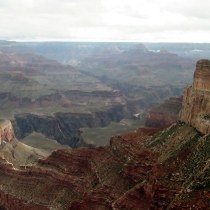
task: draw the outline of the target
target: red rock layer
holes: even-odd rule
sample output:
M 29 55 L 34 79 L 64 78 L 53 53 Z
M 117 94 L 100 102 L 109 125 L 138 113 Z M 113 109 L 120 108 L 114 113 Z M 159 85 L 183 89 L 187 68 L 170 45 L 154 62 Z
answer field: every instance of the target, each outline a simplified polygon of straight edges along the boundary
M 167 209 L 181 209 L 189 209 L 192 207 L 197 210 L 210 208 L 210 204 L 207 198 L 202 195 L 202 191 L 197 190 L 192 192 L 192 190 L 187 191 L 185 182 L 187 177 L 185 171 L 189 163 L 187 163 L 187 157 L 190 157 L 189 146 L 181 152 L 179 150 L 181 138 L 178 142 L 176 137 L 180 132 L 184 132 L 187 137 L 194 130 L 186 125 L 181 127 L 175 126 L 166 129 L 160 133 L 161 136 L 159 141 L 164 141 L 164 137 L 169 129 L 173 130 L 174 137 L 171 137 L 166 147 L 161 146 L 159 151 L 157 144 L 158 136 L 157 132 L 154 137 L 148 137 L 155 134 L 150 130 L 144 129 L 140 129 L 133 133 L 123 135 L 119 135 L 111 139 L 111 148 L 116 155 L 124 162 L 123 167 L 116 175 L 105 180 L 101 186 L 97 186 L 90 191 L 85 193 L 82 199 L 72 202 L 69 210 L 121 210 L 146 210 L 150 209 L 154 210 Z M 162 158 L 169 152 L 176 152 L 171 156 L 174 158 Z M 176 145 L 178 150 L 174 149 L 168 151 L 168 147 L 172 147 L 176 148 Z M 146 144 L 149 144 L 151 148 L 147 148 Z M 152 145 L 156 145 L 153 149 Z M 195 142 L 193 147 L 195 147 Z
M 5 159 L 0 159 L 0 174 L 1 186 L 0 197 L 1 195 L 0 205 L 9 209 L 13 202 L 17 202 L 19 206 L 14 205 L 14 209 L 36 209 L 36 206 L 40 206 L 40 209 L 68 209 L 66 208 L 74 209 L 74 206 L 80 206 L 80 202 L 73 200 L 87 199 L 89 204 L 86 209 L 97 209 L 97 205 L 102 209 L 111 208 L 113 202 L 120 196 L 134 186 L 137 180 L 145 179 L 147 173 L 143 170 L 151 168 L 151 165 L 155 160 L 156 155 L 149 157 L 151 162 L 149 166 L 143 162 L 136 172 L 138 161 L 133 163 L 132 158 L 137 156 L 139 160 L 145 159 L 153 151 L 147 150 L 142 153 L 137 154 L 143 143 L 154 131 L 146 129 L 142 129 L 134 133 L 127 134 L 113 138 L 111 147 L 100 147 L 92 149 L 60 150 L 53 152 L 51 156 L 39 160 L 37 165 L 28 166 L 22 165 L 19 169 L 15 169 L 12 164 L 8 163 Z M 128 166 L 124 168 L 124 164 L 130 160 L 135 166 Z M 133 172 L 131 176 L 129 174 L 131 167 Z M 129 142 L 132 135 L 133 142 Z M 95 194 L 94 189 L 98 189 Z M 72 204 L 72 207 L 68 207 Z
M 182 132 L 188 138 L 189 135 L 200 142 L 197 132 L 192 128 L 186 125 L 174 125 L 158 133 L 159 130 L 141 128 L 133 132 L 116 136 L 111 138 L 111 142 L 109 147 L 87 148 L 71 150 L 57 150 L 50 156 L 39 160 L 39 163 L 35 165 L 23 165 L 19 168 L 15 168 L 4 159 L 0 158 L 0 206 L 10 209 L 58 209 L 81 210 L 108 210 L 139 209 L 144 210 L 151 209 L 155 210 L 162 209 L 189 209 L 193 205 L 198 209 L 207 209 L 208 205 L 208 198 L 204 198 L 201 190 L 187 192 L 186 182 L 191 176 L 187 176 L 188 167 L 191 162 L 186 162 L 197 149 L 195 140 L 192 146 L 183 147 L 182 143 L 185 136 L 178 137 Z M 206 170 L 200 163 L 202 172 Z M 164 137 L 170 134 L 170 138 L 166 139 Z M 208 153 L 204 160 L 209 158 Z M 184 201 L 180 196 L 186 197 Z M 182 144 L 182 150 L 179 149 Z
M 181 121 L 182 121 L 190 125 L 191 125 L 201 132 L 206 134 L 210 134 L 210 61 L 206 60 L 201 60 L 197 62 L 196 69 L 194 75 L 194 77 L 193 86 L 187 87 L 185 87 L 183 97 L 183 101 L 182 108 L 179 115 Z
M 181 108 L 182 104 L 182 97 L 171 97 L 162 104 L 156 107 L 149 109 L 149 111 L 147 113 L 145 125 L 148 127 L 158 128 L 174 123 L 178 120 L 178 114 Z

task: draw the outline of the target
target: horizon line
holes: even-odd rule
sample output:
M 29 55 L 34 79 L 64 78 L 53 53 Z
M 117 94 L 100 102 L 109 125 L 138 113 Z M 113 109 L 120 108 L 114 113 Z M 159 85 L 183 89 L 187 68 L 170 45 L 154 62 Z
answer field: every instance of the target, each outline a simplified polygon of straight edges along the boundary
M 112 43 L 116 42 L 121 43 L 172 43 L 176 44 L 180 43 L 180 44 L 184 43 L 195 44 L 210 44 L 210 42 L 198 42 L 180 41 L 179 42 L 173 41 L 145 41 L 135 40 L 137 41 L 131 40 L 57 40 L 51 39 L 53 40 L 48 39 L 44 40 L 30 39 L 26 40 L 18 39 L 11 39 L 5 40 L 7 39 L 1 39 L 0 41 L 17 42 L 81 42 L 85 43 L 90 42 L 107 43 Z

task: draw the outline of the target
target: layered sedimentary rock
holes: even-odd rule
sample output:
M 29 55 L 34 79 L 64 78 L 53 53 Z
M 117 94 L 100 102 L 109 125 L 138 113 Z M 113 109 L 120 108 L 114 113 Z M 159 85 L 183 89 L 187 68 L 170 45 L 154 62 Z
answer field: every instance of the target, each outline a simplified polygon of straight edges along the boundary
M 194 75 L 193 85 L 189 87 L 185 87 L 183 97 L 183 103 L 182 108 L 180 112 L 180 120 L 186 123 L 191 125 L 201 132 L 206 134 L 210 134 L 210 62 L 209 60 L 205 60 L 203 59 L 198 61 L 196 67 Z
M 152 127 L 157 128 L 161 127 L 174 123 L 178 120 L 178 115 L 182 105 L 182 97 L 171 97 L 162 104 L 153 108 L 149 109 L 147 112 L 145 125 L 148 127 Z

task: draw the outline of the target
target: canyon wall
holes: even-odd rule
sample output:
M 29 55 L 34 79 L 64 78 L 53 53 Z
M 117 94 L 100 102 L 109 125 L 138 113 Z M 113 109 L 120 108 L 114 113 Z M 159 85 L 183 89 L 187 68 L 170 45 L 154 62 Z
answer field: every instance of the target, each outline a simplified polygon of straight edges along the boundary
M 106 126 L 112 121 L 118 122 L 124 118 L 132 118 L 134 111 L 138 105 L 133 104 L 129 103 L 125 106 L 119 105 L 109 109 L 109 110 L 100 111 L 92 113 L 86 114 L 88 113 L 55 113 L 54 116 L 39 115 L 29 114 L 23 114 L 15 115 L 15 120 L 11 121 L 13 125 L 15 134 L 18 139 L 22 139 L 23 138 L 34 131 L 40 133 L 44 134 L 46 137 L 57 140 L 59 143 L 68 145 L 74 148 L 87 146 L 91 147 L 95 145 L 88 145 L 82 137 L 79 128 L 89 127 L 89 128 Z
M 197 62 L 195 71 L 194 76 L 193 85 L 189 87 L 185 87 L 183 97 L 183 101 L 182 108 L 179 115 L 181 121 L 182 121 L 194 127 L 199 131 L 205 134 L 210 134 L 210 61 L 202 59 Z

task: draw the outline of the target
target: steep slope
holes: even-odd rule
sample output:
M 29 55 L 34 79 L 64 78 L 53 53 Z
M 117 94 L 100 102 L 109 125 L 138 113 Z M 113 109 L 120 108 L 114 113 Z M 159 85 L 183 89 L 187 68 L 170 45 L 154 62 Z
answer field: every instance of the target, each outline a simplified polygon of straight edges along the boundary
M 69 150 L 64 149 L 55 151 L 48 157 L 43 158 L 36 164 L 23 166 L 16 169 L 4 159 L 0 159 L 0 182 L 1 186 L 0 195 L 0 205 L 6 209 L 16 210 L 23 209 L 45 209 L 94 210 L 158 210 L 162 209 L 173 210 L 191 209 L 198 210 L 206 210 L 210 209 L 210 202 L 209 198 L 210 186 L 210 160 L 210 156 L 209 152 L 210 148 L 210 135 L 202 133 L 189 124 L 180 121 L 170 126 L 160 129 L 154 129 L 140 128 L 133 132 L 115 136 L 110 139 L 110 146 L 93 148 L 88 148 Z M 183 108 L 181 114 L 185 111 Z

